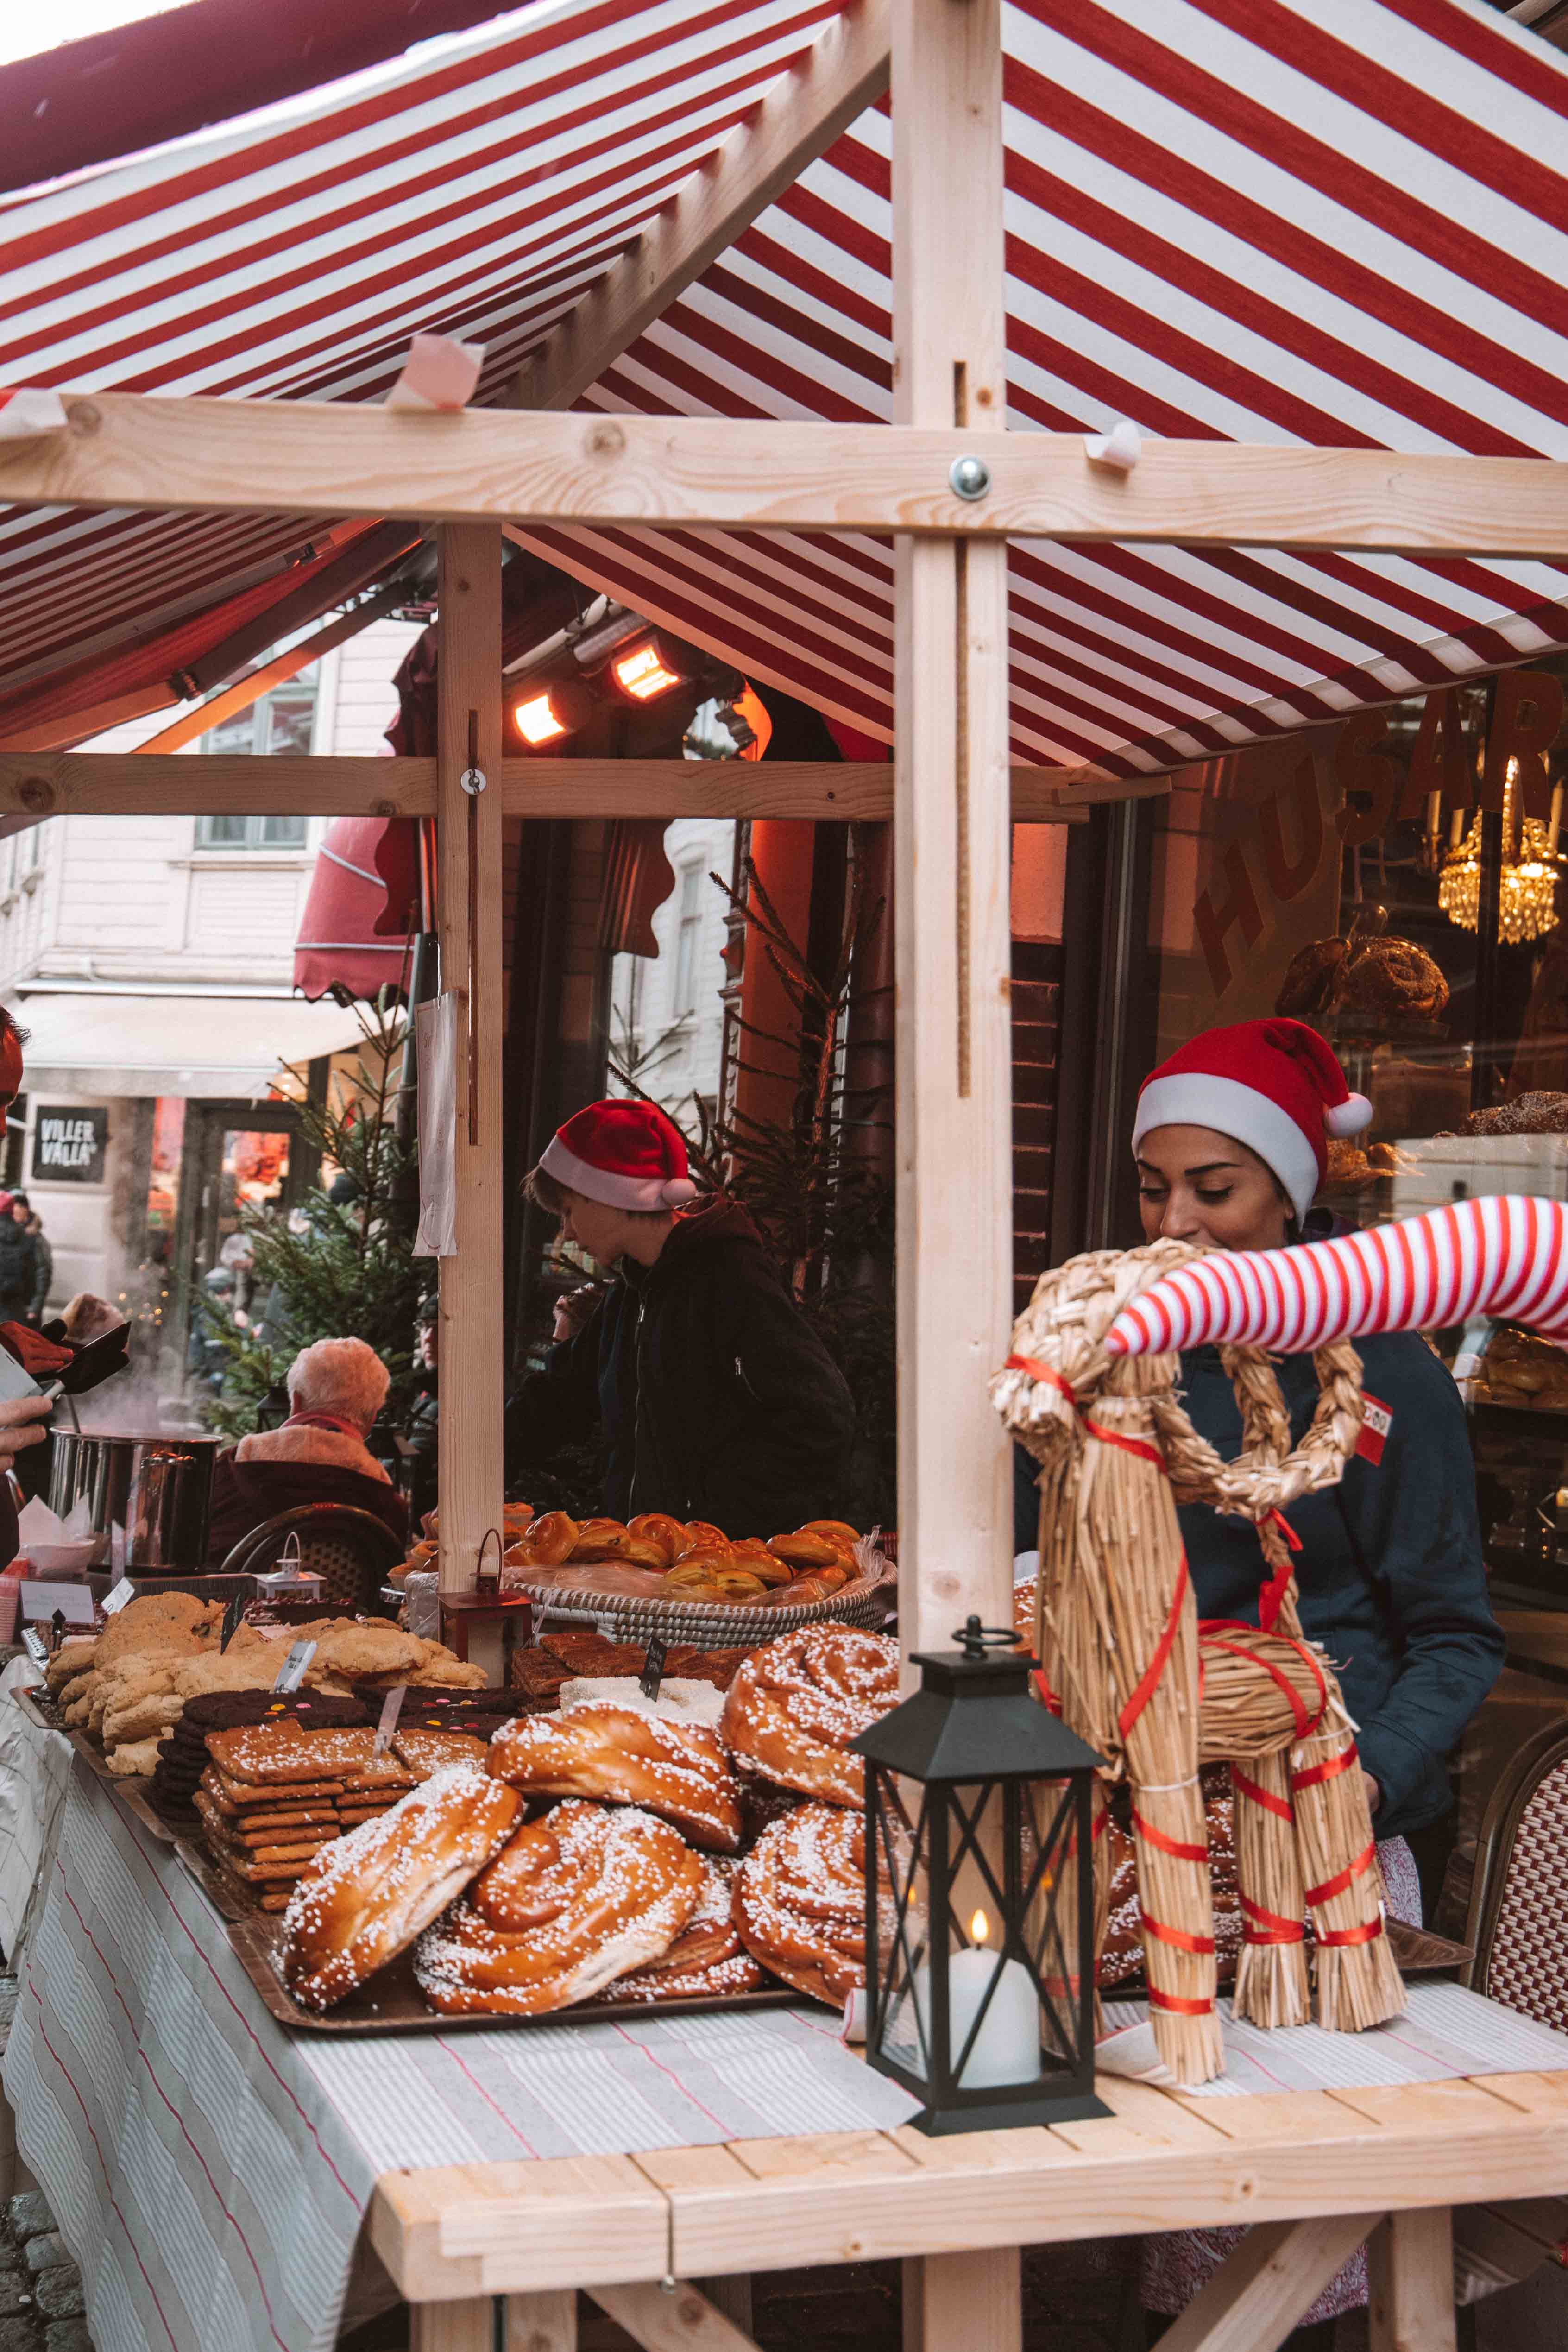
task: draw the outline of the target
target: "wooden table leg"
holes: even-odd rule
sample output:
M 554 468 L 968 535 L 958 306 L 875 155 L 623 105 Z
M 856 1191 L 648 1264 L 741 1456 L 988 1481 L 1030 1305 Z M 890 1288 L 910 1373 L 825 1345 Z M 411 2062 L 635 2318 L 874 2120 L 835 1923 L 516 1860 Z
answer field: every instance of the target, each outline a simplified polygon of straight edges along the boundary
M 751 2273 L 737 2273 L 732 2274 L 701 2279 L 695 2282 L 700 2291 L 719 2313 L 747 2336 L 753 2334 L 753 2296 Z
M 1319 2294 L 1378 2221 L 1378 2215 L 1354 2214 L 1256 2224 L 1161 2339 L 1161 2352 L 1276 2352 Z
M 449 2302 L 411 2304 L 411 2352 L 494 2352 L 495 2328 L 495 2298 L 486 2295 Z
M 513 2294 L 507 2298 L 505 2352 L 577 2352 L 578 2337 L 576 2290 Z
M 1455 2352 L 1457 2336 L 1454 2298 L 1451 2209 L 1440 2207 L 1392 2213 L 1369 2242 L 1369 2338 L 1372 2352 Z
M 1021 2352 L 1020 2251 L 1015 2247 L 907 2258 L 903 2263 L 903 2352 Z

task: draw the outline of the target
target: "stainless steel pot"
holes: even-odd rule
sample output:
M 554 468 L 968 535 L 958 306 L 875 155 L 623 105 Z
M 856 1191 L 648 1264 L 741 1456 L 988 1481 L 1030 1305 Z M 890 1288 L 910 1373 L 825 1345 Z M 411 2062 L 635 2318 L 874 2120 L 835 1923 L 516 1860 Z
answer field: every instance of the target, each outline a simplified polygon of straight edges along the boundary
M 157 1434 L 111 1434 L 56 1429 L 53 1439 L 48 1507 L 64 1518 L 85 1495 L 90 1506 L 92 1531 L 103 1538 L 103 1558 L 110 1559 L 112 1529 L 123 1529 L 123 1555 L 115 1544 L 111 1565 L 130 1570 L 188 1572 L 204 1567 L 213 1465 L 222 1439 Z

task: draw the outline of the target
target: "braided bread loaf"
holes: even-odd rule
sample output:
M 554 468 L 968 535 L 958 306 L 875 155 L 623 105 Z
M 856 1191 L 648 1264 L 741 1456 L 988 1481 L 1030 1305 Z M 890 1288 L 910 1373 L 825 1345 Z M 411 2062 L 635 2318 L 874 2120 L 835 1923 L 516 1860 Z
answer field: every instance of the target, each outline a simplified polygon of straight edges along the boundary
M 591 1798 L 640 1806 L 669 1821 L 697 1846 L 732 1853 L 741 1843 L 740 1798 L 735 1776 L 714 1732 L 702 1726 L 648 1716 L 608 1701 L 591 1701 L 561 1715 L 524 1717 L 503 1727 L 491 1742 L 490 1769 L 497 1779 L 534 1793 Z
M 669 1825 L 637 1809 L 568 1801 L 517 1832 L 461 1903 L 418 1941 L 414 1958 L 415 1976 L 429 2004 L 442 2013 L 544 2013 L 584 2000 L 618 1978 L 660 1958 L 686 1927 L 705 1889 L 703 1862 Z

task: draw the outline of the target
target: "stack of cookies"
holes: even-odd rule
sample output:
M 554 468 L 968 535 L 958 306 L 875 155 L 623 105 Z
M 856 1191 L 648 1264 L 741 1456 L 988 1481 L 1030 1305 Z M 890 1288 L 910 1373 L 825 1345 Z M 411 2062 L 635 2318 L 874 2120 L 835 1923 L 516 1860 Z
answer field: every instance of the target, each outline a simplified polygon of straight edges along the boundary
M 262 1689 L 215 1690 L 188 1698 L 179 1721 L 161 1744 L 156 1771 L 147 1792 L 150 1802 L 172 1827 L 193 1832 L 199 1824 L 194 1804 L 195 1791 L 209 1763 L 206 1742 L 211 1733 L 278 1720 L 292 1720 L 314 1728 L 360 1728 L 372 1721 L 365 1708 L 350 1699 L 303 1691 L 282 1696 L 268 1687 Z
M 386 1811 L 415 1783 L 415 1774 L 395 1756 L 375 1757 L 371 1728 L 314 1728 L 287 1718 L 218 1730 L 207 1736 L 208 1763 L 194 1791 L 193 1803 L 214 1857 L 266 1910 L 281 1909 L 305 1865 L 321 1846 L 347 1830 Z

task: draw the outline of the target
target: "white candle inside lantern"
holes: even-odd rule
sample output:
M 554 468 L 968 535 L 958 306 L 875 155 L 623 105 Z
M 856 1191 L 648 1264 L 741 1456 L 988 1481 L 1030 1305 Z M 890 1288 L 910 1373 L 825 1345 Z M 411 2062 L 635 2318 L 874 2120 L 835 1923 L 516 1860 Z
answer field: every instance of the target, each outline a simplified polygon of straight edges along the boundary
M 948 1963 L 949 2062 L 960 2089 L 978 2089 L 1034 2081 L 1040 2074 L 1039 2005 L 1035 1987 L 1026 1968 L 1019 1960 L 999 1960 L 987 1947 L 990 1927 L 984 1911 L 976 1911 L 969 1925 L 972 1945 L 951 1955 Z M 928 1967 L 915 1972 L 915 2000 L 928 2047 L 930 2043 L 931 1990 Z M 996 1986 L 967 2063 L 960 2064 L 965 2045 L 993 1979 Z
M 1563 786 L 1560 783 L 1553 788 L 1551 801 L 1549 832 L 1549 850 L 1552 856 L 1557 856 L 1563 794 Z

